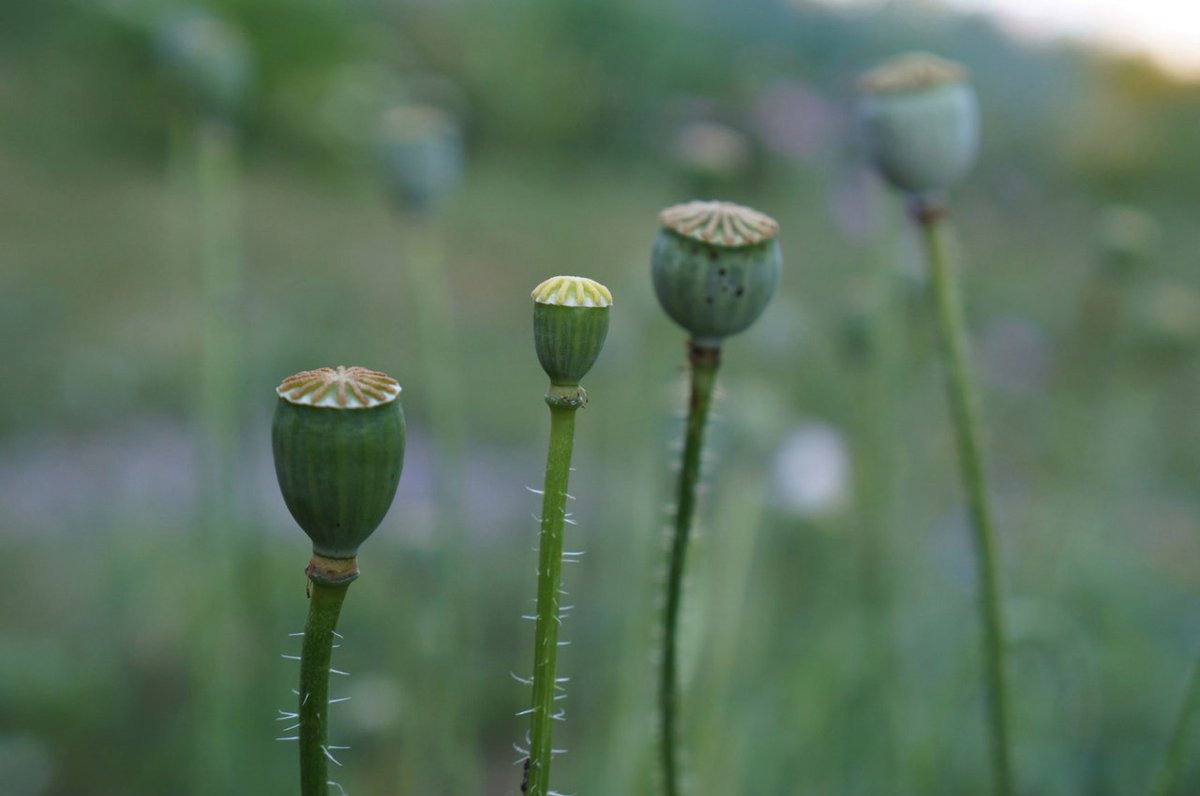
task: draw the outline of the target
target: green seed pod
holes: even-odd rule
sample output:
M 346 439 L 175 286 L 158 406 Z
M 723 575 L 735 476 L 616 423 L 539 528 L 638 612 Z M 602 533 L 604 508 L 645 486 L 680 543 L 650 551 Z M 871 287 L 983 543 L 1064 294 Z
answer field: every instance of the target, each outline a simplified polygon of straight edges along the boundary
M 746 329 L 760 316 L 778 286 L 782 265 L 782 254 L 777 240 L 778 224 L 772 218 L 752 209 L 727 202 L 696 201 L 667 208 L 659 215 L 662 227 L 653 245 L 651 260 L 653 284 L 660 303 L 668 316 L 690 333 L 695 342 L 706 347 L 718 347 L 723 338 Z
M 336 370 L 328 368 L 302 372 L 284 379 L 276 391 L 279 397 L 271 430 L 276 472 L 285 503 L 298 524 L 312 540 L 314 554 L 329 559 L 354 559 L 360 545 L 379 525 L 392 503 L 401 473 L 405 443 L 405 423 L 398 397 L 401 389 L 397 382 L 384 374 L 359 367 L 339 366 Z
M 535 348 L 540 363 L 554 385 L 576 386 L 592 367 L 602 350 L 608 331 L 612 296 L 607 287 L 591 279 L 574 276 L 556 276 L 542 282 L 531 293 L 534 303 L 533 327 Z
M 885 178 L 900 190 L 920 195 L 944 190 L 962 177 L 974 163 L 978 150 L 980 127 L 978 103 L 963 66 L 926 53 L 909 53 L 892 59 L 864 76 L 859 83 L 860 94 L 857 113 L 869 154 Z

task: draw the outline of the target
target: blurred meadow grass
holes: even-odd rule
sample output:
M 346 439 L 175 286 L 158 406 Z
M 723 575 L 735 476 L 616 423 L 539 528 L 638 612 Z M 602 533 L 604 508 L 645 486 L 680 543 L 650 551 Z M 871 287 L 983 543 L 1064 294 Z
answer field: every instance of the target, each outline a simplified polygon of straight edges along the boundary
M 863 173 L 843 113 L 853 76 L 883 55 L 918 45 L 969 64 L 984 108 L 984 159 L 955 202 L 969 324 L 980 363 L 1012 646 L 1017 778 L 1023 793 L 1120 795 L 1144 789 L 1165 744 L 1200 635 L 1200 431 L 1195 323 L 1200 87 L 1172 82 L 1144 65 L 1061 46 L 1032 49 L 1011 43 L 980 19 L 895 7 L 849 17 L 799 3 L 663 5 L 600 1 L 342 5 L 231 0 L 210 6 L 244 28 L 256 58 L 257 87 L 240 120 L 240 377 L 234 393 L 239 511 L 223 551 L 205 545 L 195 393 L 203 347 L 195 196 L 170 188 L 165 90 L 155 76 L 148 31 L 164 3 L 16 4 L 0 10 L 0 348 L 15 377 L 0 398 L 0 547 L 11 596 L 0 603 L 0 776 L 13 796 L 233 792 L 266 795 L 294 791 L 294 748 L 276 740 L 276 710 L 292 704 L 297 644 L 307 546 L 278 498 L 267 447 L 273 388 L 285 374 L 320 365 L 364 364 L 400 378 L 412 445 L 394 509 L 362 554 L 363 575 L 345 606 L 336 693 L 355 697 L 332 714 L 332 737 L 351 745 L 338 778 L 350 793 L 516 793 L 527 690 L 509 676 L 529 674 L 535 497 L 545 439 L 542 377 L 531 347 L 528 290 L 548 275 L 577 272 L 604 281 L 615 294 L 610 343 L 587 381 L 591 402 L 578 425 L 574 546 L 588 553 L 565 574 L 575 604 L 559 669 L 572 678 L 555 779 L 569 793 L 652 793 L 653 647 L 672 446 L 678 442 L 685 351 L 651 296 L 647 260 L 659 208 L 691 197 L 695 178 L 670 153 L 679 125 L 699 119 L 726 123 L 752 141 L 749 164 L 721 177 L 728 198 L 758 206 L 781 221 L 785 266 L 780 296 L 723 367 L 684 627 L 685 747 L 694 793 L 980 793 L 986 774 L 972 565 L 916 249 L 898 207 Z M 457 85 L 468 147 L 466 177 L 439 211 L 459 377 L 467 423 L 458 510 L 468 551 L 450 565 L 429 419 L 435 411 L 414 363 L 450 354 L 416 349 L 412 296 L 400 267 L 403 240 L 370 151 L 336 131 L 374 122 L 348 111 L 331 132 L 326 99 L 346 67 L 366 64 L 411 87 L 435 73 Z M 1084 290 L 1102 263 L 1100 220 L 1113 203 L 1140 206 L 1161 232 L 1119 288 L 1126 309 L 1102 353 L 1079 331 Z M 842 499 L 799 504 L 795 496 L 835 469 L 839 443 L 851 461 Z M 223 611 L 212 555 L 242 562 L 254 550 L 254 567 L 233 568 L 238 602 Z M 213 689 L 232 697 L 216 731 L 204 718 Z M 831 445 L 784 447 L 815 427 L 834 430 Z M 1200 764 L 1188 759 L 1175 792 L 1200 790 Z M 199 765 L 195 757 L 214 743 L 229 755 L 220 766 Z

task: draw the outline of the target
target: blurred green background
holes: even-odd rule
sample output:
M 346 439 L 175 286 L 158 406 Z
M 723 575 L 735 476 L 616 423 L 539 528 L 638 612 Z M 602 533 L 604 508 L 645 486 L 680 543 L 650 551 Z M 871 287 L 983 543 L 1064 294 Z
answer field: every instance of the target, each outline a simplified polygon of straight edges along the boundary
M 571 547 L 588 553 L 565 574 L 575 604 L 559 669 L 572 678 L 554 780 L 566 794 L 653 794 L 653 667 L 664 522 L 683 405 L 683 336 L 655 306 L 646 266 L 659 208 L 711 195 L 757 206 L 780 220 L 786 267 L 781 291 L 760 324 L 728 344 L 686 604 L 684 724 L 694 794 L 986 794 L 974 573 L 919 259 L 900 204 L 864 167 L 847 113 L 857 73 L 902 49 L 928 48 L 969 65 L 985 113 L 982 161 L 954 201 L 968 313 L 983 390 L 1011 637 L 1017 774 L 1022 794 L 1142 793 L 1170 731 L 1200 634 L 1200 418 L 1198 396 L 1200 84 L 1176 82 L 1147 63 L 1070 46 L 1014 43 L 985 19 L 903 2 L 845 12 L 803 2 L 678 0 L 230 0 L 191 7 L 150 1 L 0 3 L 0 352 L 13 381 L 0 397 L 0 552 L 7 595 L 0 603 L 0 792 L 10 796 L 294 793 L 295 744 L 279 740 L 278 710 L 292 707 L 302 618 L 308 546 L 277 495 L 267 439 L 275 384 L 300 368 L 360 363 L 401 380 L 411 446 L 394 509 L 361 554 L 363 574 L 346 601 L 334 681 L 333 742 L 351 746 L 335 776 L 349 794 L 518 794 L 528 689 L 517 682 L 531 662 L 537 496 L 547 432 L 543 377 L 531 348 L 529 289 L 550 274 L 587 274 L 615 294 L 610 342 L 586 383 L 592 402 L 579 418 Z M 1176 793 L 1200 793 L 1195 737 Z

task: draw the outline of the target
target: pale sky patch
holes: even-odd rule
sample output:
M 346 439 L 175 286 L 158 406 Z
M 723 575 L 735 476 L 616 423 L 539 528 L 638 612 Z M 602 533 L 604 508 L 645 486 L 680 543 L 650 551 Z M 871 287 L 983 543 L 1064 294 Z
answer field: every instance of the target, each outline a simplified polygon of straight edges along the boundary
M 984 13 L 995 18 L 1006 30 L 1021 38 L 1044 40 L 1060 37 L 1078 38 L 1120 51 L 1147 55 L 1169 71 L 1182 77 L 1200 80 L 1200 0 L 944 0 L 943 5 L 967 11 Z M 880 0 L 820 0 L 829 5 L 856 6 L 881 6 Z M 931 3 L 926 0 L 899 0 L 894 6 L 928 7 Z

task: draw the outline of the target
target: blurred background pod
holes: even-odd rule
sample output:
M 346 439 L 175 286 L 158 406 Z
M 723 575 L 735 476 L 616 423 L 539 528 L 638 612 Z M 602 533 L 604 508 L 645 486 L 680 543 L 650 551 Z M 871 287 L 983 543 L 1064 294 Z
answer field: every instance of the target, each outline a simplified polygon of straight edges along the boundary
M 463 170 L 463 147 L 459 128 L 450 115 L 433 105 L 417 104 L 397 104 L 383 112 L 380 124 L 379 155 L 390 195 L 400 209 L 410 212 L 424 212 L 436 205 L 460 183 Z
M 896 188 L 909 193 L 922 195 L 945 190 L 964 175 L 975 162 L 979 146 L 980 126 L 978 102 L 963 66 L 927 53 L 907 53 L 886 62 L 860 78 L 856 113 L 867 150 L 884 177 Z
M 203 118 L 226 120 L 235 116 L 245 102 L 253 82 L 254 71 L 250 51 L 244 36 L 237 27 L 201 9 L 189 9 L 172 15 L 159 25 L 155 42 L 156 50 L 168 81 L 177 97 L 190 111 Z
M 607 337 L 612 296 L 607 287 L 588 278 L 573 276 L 556 276 L 542 282 L 531 293 L 534 303 L 533 327 L 535 348 L 540 363 L 554 385 L 578 385 L 596 361 Z
M 1143 268 L 1153 260 L 1159 248 L 1162 230 L 1155 218 L 1140 208 L 1125 204 L 1109 206 L 1101 216 L 1099 228 L 1099 248 L 1102 267 L 1116 278 L 1126 278 L 1134 272 Z
M 398 399 L 400 385 L 385 374 L 359 367 L 340 367 L 301 372 L 285 379 L 276 390 L 279 397 L 272 426 L 272 441 L 276 474 L 288 510 L 312 541 L 314 553 L 332 559 L 354 559 L 362 542 L 374 532 L 391 506 L 402 470 L 405 442 L 404 416 Z
M 1131 346 L 1136 354 L 1134 361 L 1141 369 L 1167 368 L 1177 365 L 1195 352 L 1200 344 L 1200 292 L 1186 283 L 1164 280 L 1143 287 L 1133 294 L 1129 335 Z
M 751 139 L 738 129 L 716 120 L 695 120 L 682 125 L 674 134 L 670 155 L 688 192 L 694 195 L 711 195 L 724 193 L 744 182 L 750 173 L 755 154 Z
M 666 208 L 660 215 L 661 228 L 653 245 L 651 257 L 652 281 L 660 303 L 666 313 L 698 342 L 716 346 L 725 337 L 744 330 L 760 316 L 779 284 L 782 266 L 782 253 L 776 238 L 778 226 L 774 219 L 750 208 L 722 201 L 695 201 Z

